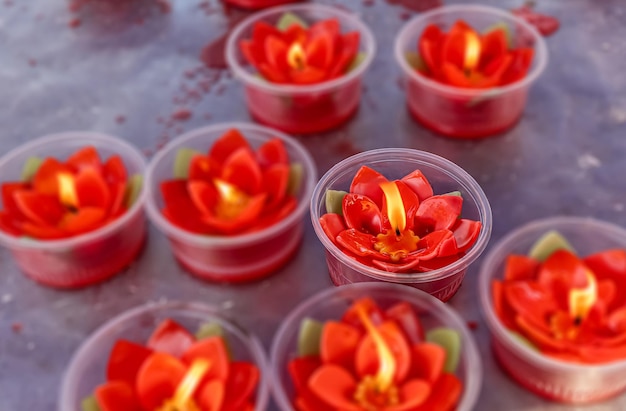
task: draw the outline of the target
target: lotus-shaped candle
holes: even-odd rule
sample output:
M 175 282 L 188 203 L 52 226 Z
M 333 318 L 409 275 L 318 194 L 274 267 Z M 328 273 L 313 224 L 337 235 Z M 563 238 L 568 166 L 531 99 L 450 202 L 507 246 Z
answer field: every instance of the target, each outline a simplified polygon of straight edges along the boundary
M 432 154 L 408 149 L 380 149 L 361 153 L 344 160 L 329 170 L 320 180 L 313 195 L 311 206 L 312 221 L 318 237 L 327 250 L 327 260 L 331 278 L 336 285 L 361 281 L 388 281 L 409 284 L 426 291 L 445 301 L 452 297 L 460 285 L 468 264 L 482 252 L 490 233 L 491 219 L 489 206 L 478 184 L 459 167 L 448 161 Z
M 144 192 L 142 183 L 145 160 L 138 150 L 117 138 L 86 132 L 73 132 L 44 137 L 35 140 L 5 155 L 0 162 L 0 173 L 5 181 L 1 183 L 2 191 L 0 213 L 0 241 L 9 248 L 21 269 L 33 279 L 47 285 L 59 287 L 77 287 L 95 283 L 111 276 L 130 263 L 141 249 L 145 234 L 142 210 Z
M 514 231 L 501 240 L 485 258 L 480 275 L 480 291 L 482 306 L 492 333 L 494 353 L 502 366 L 516 381 L 533 392 L 553 400 L 570 403 L 590 403 L 606 399 L 624 391 L 626 386 L 622 376 L 626 369 L 626 302 L 624 292 L 626 284 L 626 231 L 614 225 L 588 218 L 572 217 L 555 217 L 530 223 Z
M 185 269 L 205 279 L 221 281 L 244 281 L 263 277 L 283 266 L 298 249 L 303 232 L 302 216 L 307 208 L 315 180 L 315 168 L 312 160 L 304 148 L 292 138 L 268 128 L 244 124 L 222 124 L 191 131 L 175 139 L 153 158 L 147 173 L 147 186 L 150 191 L 147 207 L 150 218 L 168 237 L 175 256 Z
M 366 411 L 408 410 L 415 411 L 446 411 L 471 409 L 481 370 L 466 368 L 476 360 L 473 344 L 464 328 L 457 328 L 457 323 L 441 311 L 435 320 L 429 310 L 438 308 L 442 303 L 420 291 L 402 286 L 379 283 L 362 283 L 340 287 L 322 292 L 305 302 L 290 314 L 277 333 L 272 346 L 272 364 L 275 380 L 275 397 L 282 410 L 326 411 L 337 410 Z
M 290 133 L 315 133 L 333 128 L 347 121 L 358 109 L 361 92 L 361 77 L 373 58 L 375 51 L 374 39 L 368 28 L 355 16 L 343 10 L 318 4 L 302 4 L 278 7 L 253 15 L 239 24 L 234 30 L 228 40 L 226 57 L 230 68 L 244 83 L 248 107 L 253 118 L 262 123 Z

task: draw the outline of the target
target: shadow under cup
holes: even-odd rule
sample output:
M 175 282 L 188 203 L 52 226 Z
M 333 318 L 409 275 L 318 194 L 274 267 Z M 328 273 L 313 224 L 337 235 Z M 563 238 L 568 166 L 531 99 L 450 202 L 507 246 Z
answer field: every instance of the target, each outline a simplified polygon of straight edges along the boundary
M 399 148 L 366 151 L 344 160 L 333 167 L 320 179 L 313 193 L 311 204 L 311 218 L 316 233 L 325 248 L 327 265 L 332 282 L 337 286 L 352 283 L 378 281 L 405 284 L 422 290 L 443 301 L 449 300 L 459 289 L 468 267 L 483 252 L 491 235 L 492 221 L 491 208 L 484 192 L 475 180 L 461 168 L 448 160 L 428 152 Z M 454 191 L 460 191 L 463 198 L 462 218 L 481 221 L 482 229 L 474 246 L 461 258 L 448 266 L 425 273 L 392 273 L 362 264 L 349 257 L 330 240 L 322 229 L 319 218 L 326 213 L 325 202 L 325 194 L 328 189 L 348 191 L 352 180 L 357 172 L 363 166 L 367 166 L 379 172 L 389 180 L 400 179 L 417 169 L 421 170 L 431 184 L 435 194 L 443 194 Z

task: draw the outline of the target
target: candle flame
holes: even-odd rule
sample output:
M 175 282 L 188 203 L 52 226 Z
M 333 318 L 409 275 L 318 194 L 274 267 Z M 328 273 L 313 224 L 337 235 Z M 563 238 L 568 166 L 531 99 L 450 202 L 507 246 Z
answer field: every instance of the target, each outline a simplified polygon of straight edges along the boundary
M 465 34 L 465 45 L 464 66 L 464 70 L 469 71 L 475 69 L 479 62 L 481 53 L 481 44 L 480 39 L 477 33 L 472 30 L 468 30 Z
M 368 316 L 365 312 L 362 306 L 358 305 L 355 310 L 375 344 L 379 359 L 379 367 L 377 373 L 374 377 L 375 386 L 379 392 L 385 392 L 393 385 L 393 381 L 396 371 L 397 366 L 395 358 L 391 350 L 380 333 L 373 324 Z
M 384 182 L 379 185 L 383 191 L 386 201 L 388 217 L 393 230 L 395 231 L 398 237 L 406 229 L 406 215 L 401 195 L 397 186 L 394 182 Z
M 585 319 L 596 302 L 598 298 L 598 293 L 597 280 L 591 271 L 587 270 L 586 272 L 587 282 L 587 286 L 583 288 L 575 288 L 570 290 L 569 295 L 569 309 L 570 315 L 577 325 Z
M 306 54 L 304 49 L 299 42 L 294 42 L 289 48 L 287 55 L 287 61 L 289 65 L 293 68 L 298 70 L 302 70 L 306 65 Z
M 79 205 L 78 197 L 76 191 L 75 186 L 75 182 L 74 178 L 71 174 L 67 173 L 57 173 L 58 190 L 58 194 L 60 202 L 67 207 L 73 209 L 77 209 Z
M 188 371 L 181 382 L 178 386 L 174 395 L 171 399 L 167 400 L 162 407 L 160 407 L 158 411 L 199 411 L 199 409 L 192 398 L 194 393 L 200 384 L 202 380 L 211 367 L 210 361 L 202 359 L 197 359 L 192 364 Z
M 222 218 L 228 220 L 236 218 L 243 210 L 247 205 L 250 199 L 248 195 L 235 186 L 220 179 L 215 178 L 213 181 L 219 195 L 219 200 L 216 209 L 216 214 Z

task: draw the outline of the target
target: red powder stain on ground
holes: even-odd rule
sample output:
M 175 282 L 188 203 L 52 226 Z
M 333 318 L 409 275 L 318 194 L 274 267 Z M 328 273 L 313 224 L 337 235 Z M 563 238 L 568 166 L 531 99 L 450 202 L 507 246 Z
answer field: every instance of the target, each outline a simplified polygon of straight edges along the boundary
M 407 11 L 403 11 L 399 14 L 399 18 L 404 21 L 408 20 L 411 18 L 412 14 L 411 12 Z
M 365 6 L 370 7 L 368 6 L 373 6 L 375 2 L 374 0 L 363 0 L 362 3 Z
M 16 322 L 11 325 L 11 327 L 13 332 L 17 334 L 21 333 L 21 332 L 23 328 L 22 324 L 18 322 Z
M 441 6 L 444 2 L 441 0 L 386 0 L 389 4 L 400 5 L 410 10 L 418 12 L 422 12 L 433 8 Z
M 126 121 L 126 116 L 122 115 L 118 115 L 115 119 L 116 123 L 121 124 L 125 123 Z
M 29 59 L 28 60 L 28 64 L 32 67 L 38 66 L 37 65 L 38 63 L 36 59 L 31 58 Z
M 220 37 L 204 46 L 201 52 L 200 58 L 207 68 L 223 69 L 227 69 L 227 64 L 225 56 L 225 48 L 228 36 L 230 33 L 230 31 Z
M 72 28 L 73 29 L 78 28 L 81 24 L 81 20 L 77 18 L 74 18 L 68 22 L 68 27 Z
M 185 121 L 191 118 L 193 114 L 191 110 L 185 108 L 181 108 L 174 112 L 173 112 L 171 117 L 173 120 L 180 121 Z
M 11 0 L 5 0 L 4 3 L 5 6 L 9 7 L 13 5 L 13 1 Z
M 478 329 L 478 323 L 475 321 L 469 321 L 468 320 L 467 325 L 470 330 L 474 330 Z

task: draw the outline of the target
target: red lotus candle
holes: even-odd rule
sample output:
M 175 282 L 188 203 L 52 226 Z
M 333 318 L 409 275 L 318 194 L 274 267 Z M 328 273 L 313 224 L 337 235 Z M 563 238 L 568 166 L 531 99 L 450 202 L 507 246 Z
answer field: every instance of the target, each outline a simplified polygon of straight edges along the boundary
M 0 213 L 0 239 L 10 248 L 23 271 L 36 280 L 49 285 L 63 287 L 76 287 L 93 283 L 113 275 L 133 260 L 143 243 L 144 231 L 141 207 L 137 200 L 142 188 L 143 159 L 136 149 L 114 138 L 88 133 L 69 133 L 40 139 L 6 155 L 0 163 L 3 176 L 12 176 L 12 180 L 1 183 L 2 195 Z M 128 229 L 136 230 L 132 235 Z
M 175 256 L 187 270 L 203 278 L 222 281 L 243 281 L 262 277 L 274 271 L 287 262 L 298 248 L 302 234 L 301 215 L 305 212 L 314 181 L 315 169 L 312 161 L 305 149 L 291 138 L 266 128 L 243 125 L 219 125 L 193 131 L 176 139 L 152 160 L 148 173 L 148 186 L 151 190 L 148 203 L 148 212 L 155 223 L 168 235 Z
M 543 40 L 539 33 L 523 20 L 510 13 L 489 7 L 457 5 L 435 9 L 417 17 L 404 28 L 396 40 L 396 56 L 407 77 L 407 99 L 410 112 L 421 123 L 440 134 L 460 138 L 478 138 L 500 133 L 508 129 L 518 121 L 524 108 L 529 85 L 542 71 L 546 62 L 546 52 Z
M 470 410 L 475 399 L 474 392 L 481 369 L 469 368 L 471 362 L 478 359 L 464 328 L 458 329 L 456 322 L 439 310 L 435 319 L 430 310 L 438 310 L 443 304 L 425 293 L 408 287 L 381 283 L 360 283 L 326 290 L 308 300 L 294 310 L 279 329 L 272 345 L 272 364 L 275 374 L 275 397 L 281 410 L 320 411 L 342 410 L 363 411 L 401 410 L 428 411 Z
M 420 170 L 416 170 L 398 180 L 389 181 L 381 174 L 366 166 L 362 166 L 352 180 L 349 193 L 331 190 L 326 192 L 326 203 L 327 213 L 320 217 L 320 224 L 328 238 L 348 256 L 366 265 L 390 272 L 402 273 L 413 272 L 428 272 L 455 262 L 477 241 L 481 228 L 481 222 L 460 218 L 463 203 L 463 199 L 459 192 L 435 195 L 429 182 Z
M 82 411 L 166 411 L 189 410 L 199 411 L 254 410 L 254 396 L 259 378 L 259 369 L 255 364 L 247 361 L 236 361 L 228 356 L 228 343 L 219 324 L 204 325 L 197 337 L 173 320 L 167 319 L 158 326 L 145 344 L 119 339 L 111 349 L 106 368 L 106 382 L 95 388 L 93 396 L 85 398 L 82 402 Z M 211 330 L 210 336 L 202 331 Z
M 254 15 L 240 24 L 229 37 L 227 48 L 227 60 L 235 75 L 245 82 L 248 107 L 253 118 L 262 123 L 290 133 L 312 133 L 331 129 L 348 120 L 357 111 L 360 99 L 361 76 L 372 59 L 374 51 L 373 37 L 365 25 L 354 16 L 336 8 L 313 4 L 285 6 Z
M 257 10 L 277 6 L 284 4 L 296 2 L 301 0 L 223 0 L 226 4 L 241 8 L 255 10 Z

